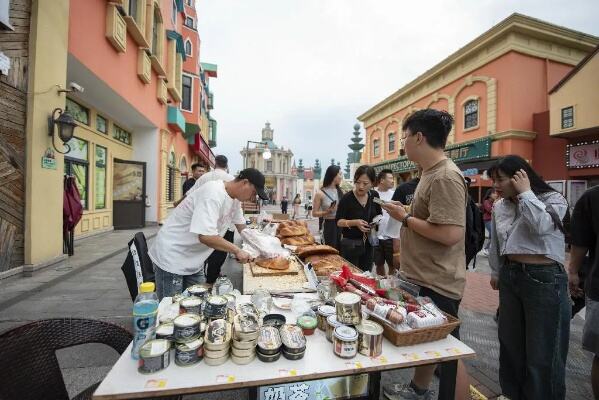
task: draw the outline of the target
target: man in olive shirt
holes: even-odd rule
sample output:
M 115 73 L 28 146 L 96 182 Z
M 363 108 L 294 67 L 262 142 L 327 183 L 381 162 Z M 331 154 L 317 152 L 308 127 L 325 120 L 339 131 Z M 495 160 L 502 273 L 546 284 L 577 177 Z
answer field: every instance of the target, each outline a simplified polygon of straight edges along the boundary
M 423 169 L 411 206 L 411 215 L 400 203 L 384 205 L 390 216 L 402 222 L 401 237 L 400 271 L 403 277 L 421 287 L 420 296 L 429 296 L 439 308 L 447 313 L 457 317 L 460 303 L 466 283 L 465 236 L 467 190 L 461 170 L 443 154 L 447 138 L 452 126 L 453 118 L 447 112 L 429 109 L 416 112 L 407 118 L 403 125 L 402 143 L 408 158 Z M 416 367 L 413 379 L 409 384 L 384 385 L 383 390 L 388 398 L 394 400 L 404 399 L 423 400 L 432 398 L 433 393 L 429 388 L 436 365 Z M 457 362 L 440 365 L 439 399 L 467 398 L 468 386 L 465 379 L 456 380 Z M 458 328 L 451 334 L 459 338 Z

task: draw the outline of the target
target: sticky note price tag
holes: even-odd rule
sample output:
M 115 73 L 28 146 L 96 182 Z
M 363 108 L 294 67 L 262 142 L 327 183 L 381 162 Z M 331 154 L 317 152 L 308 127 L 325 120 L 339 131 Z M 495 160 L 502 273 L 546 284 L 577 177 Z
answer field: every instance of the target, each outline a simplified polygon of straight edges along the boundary
M 347 362 L 345 363 L 348 369 L 358 369 L 363 368 L 363 365 L 360 363 L 362 362 Z
M 409 361 L 415 361 L 420 360 L 420 356 L 418 354 L 414 353 L 405 353 L 401 355 Z
M 162 379 L 151 379 L 147 381 L 146 380 L 145 388 L 155 389 L 158 388 L 162 388 L 166 387 L 167 381 L 168 380 Z
M 216 380 L 217 383 L 230 383 L 235 382 L 235 376 L 231 375 L 217 375 Z
M 387 358 L 384 356 L 381 356 L 377 357 L 373 357 L 371 358 L 373 361 L 374 362 L 382 364 L 387 364 L 388 362 Z
M 436 351 L 427 351 L 424 353 L 430 357 L 434 358 L 438 358 L 442 356 L 440 352 Z
M 296 369 L 286 370 L 288 369 L 279 369 L 279 376 L 282 377 L 293 376 L 297 376 L 298 373 Z
M 462 354 L 461 350 L 460 350 L 457 348 L 448 348 L 447 347 L 446 352 L 452 355 L 458 355 Z

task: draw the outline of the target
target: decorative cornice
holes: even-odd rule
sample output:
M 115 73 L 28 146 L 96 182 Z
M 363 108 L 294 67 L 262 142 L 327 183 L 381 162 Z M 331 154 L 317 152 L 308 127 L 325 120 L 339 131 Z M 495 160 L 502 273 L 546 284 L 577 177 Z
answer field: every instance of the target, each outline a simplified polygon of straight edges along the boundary
M 575 65 L 599 43 L 599 38 L 594 36 L 555 25 L 519 14 L 513 14 L 460 49 L 415 79 L 362 114 L 358 118 L 365 126 L 369 126 L 431 94 L 439 90 L 443 87 L 508 52 L 514 51 L 571 65 Z
M 518 139 L 523 140 L 532 141 L 536 138 L 537 134 L 536 132 L 516 130 L 509 130 L 495 133 L 488 136 L 494 141 L 498 140 L 511 139 Z

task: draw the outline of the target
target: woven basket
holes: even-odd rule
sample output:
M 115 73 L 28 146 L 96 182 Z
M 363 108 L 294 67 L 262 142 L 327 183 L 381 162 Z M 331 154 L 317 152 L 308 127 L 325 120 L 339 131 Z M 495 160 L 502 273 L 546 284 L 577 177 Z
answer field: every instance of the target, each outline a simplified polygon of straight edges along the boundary
M 383 336 L 396 346 L 406 346 L 441 340 L 445 338 L 456 328 L 460 325 L 460 320 L 446 313 L 443 314 L 447 317 L 447 323 L 438 326 L 414 329 L 404 332 L 398 332 L 391 326 L 376 316 L 371 314 L 369 318 L 374 319 L 380 323 L 383 327 L 384 331 Z

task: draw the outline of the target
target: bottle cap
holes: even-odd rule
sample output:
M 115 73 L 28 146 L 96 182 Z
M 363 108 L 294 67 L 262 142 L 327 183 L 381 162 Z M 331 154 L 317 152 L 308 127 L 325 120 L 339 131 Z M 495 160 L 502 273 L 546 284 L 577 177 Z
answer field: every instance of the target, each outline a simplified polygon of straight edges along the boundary
M 147 293 L 154 292 L 155 290 L 155 283 L 153 282 L 145 282 L 140 285 L 139 290 L 140 293 Z

